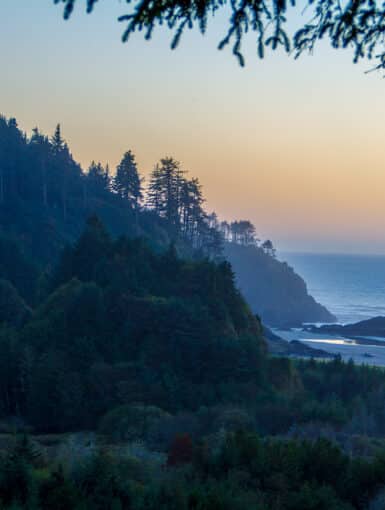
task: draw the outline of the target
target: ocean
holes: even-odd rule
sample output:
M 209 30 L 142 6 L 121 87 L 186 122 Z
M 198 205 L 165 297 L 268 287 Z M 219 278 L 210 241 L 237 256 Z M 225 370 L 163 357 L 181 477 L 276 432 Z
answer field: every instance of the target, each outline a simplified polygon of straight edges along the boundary
M 278 258 L 289 263 L 299 275 L 303 277 L 307 285 L 309 293 L 318 301 L 329 309 L 338 319 L 339 323 L 351 323 L 381 315 L 385 315 L 385 256 L 351 255 L 309 254 L 285 253 Z
M 385 317 L 385 256 L 314 254 L 285 253 L 280 255 L 279 259 L 287 262 L 306 282 L 310 294 L 333 313 L 341 324 L 352 323 L 381 315 Z M 385 367 L 385 338 L 384 345 L 356 345 L 353 339 L 346 339 L 324 335 L 315 335 L 295 329 L 291 331 L 276 331 L 280 336 L 288 340 L 298 339 L 310 346 L 341 355 L 344 360 L 352 359 L 357 363 L 363 363 Z

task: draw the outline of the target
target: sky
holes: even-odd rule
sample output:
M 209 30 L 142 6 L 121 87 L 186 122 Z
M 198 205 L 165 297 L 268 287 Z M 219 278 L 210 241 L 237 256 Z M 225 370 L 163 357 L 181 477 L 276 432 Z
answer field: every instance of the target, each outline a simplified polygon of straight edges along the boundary
M 365 73 L 373 66 L 369 61 L 354 66 L 350 50 L 334 50 L 324 43 L 314 53 L 295 60 L 282 52 L 275 52 L 263 60 L 257 59 L 255 39 L 251 33 L 244 44 L 246 68 L 240 67 L 229 49 L 218 52 L 217 45 L 225 31 L 223 15 L 210 20 L 208 33 L 203 37 L 197 30 L 186 33 L 177 49 L 170 51 L 171 34 L 165 29 L 156 30 L 151 41 L 145 41 L 142 34 L 135 34 L 127 44 L 122 44 L 120 37 L 124 27 L 116 21 L 118 16 L 127 12 L 127 4 L 118 0 L 100 0 L 91 16 L 85 14 L 82 0 L 70 21 L 63 21 L 61 8 L 53 5 L 53 0 L 0 0 L 0 113 L 17 118 L 20 127 L 29 133 L 35 125 L 49 135 L 58 122 L 75 158 L 86 168 L 92 159 L 115 166 L 125 151 L 131 149 L 135 154 L 141 173 L 148 175 L 157 161 L 166 155 L 173 156 L 191 176 L 198 176 L 203 186 L 209 212 L 215 210 L 222 219 L 250 219 L 256 226 L 260 238 L 271 238 L 280 251 L 363 253 L 385 253 L 385 144 L 383 140 L 383 120 L 385 116 L 385 82 L 381 73 Z

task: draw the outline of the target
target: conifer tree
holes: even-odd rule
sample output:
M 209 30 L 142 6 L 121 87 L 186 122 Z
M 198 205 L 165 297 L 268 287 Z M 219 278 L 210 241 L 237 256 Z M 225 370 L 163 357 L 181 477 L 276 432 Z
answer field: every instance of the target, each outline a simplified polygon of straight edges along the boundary
M 130 151 L 127 151 L 124 155 L 116 170 L 116 174 L 113 183 L 113 188 L 117 194 L 123 198 L 127 199 L 135 210 L 138 210 L 143 197 L 142 186 L 142 179 L 138 172 L 134 154 Z
M 183 171 L 180 167 L 180 163 L 170 157 L 166 157 L 161 160 L 159 165 L 157 165 L 151 175 L 148 193 L 148 206 L 152 209 L 160 216 L 165 218 L 170 228 L 178 233 L 180 226 L 181 198 L 183 182 Z
M 147 192 L 147 198 L 146 203 L 147 207 L 154 211 L 156 214 L 161 215 L 162 194 L 161 177 L 160 168 L 159 164 L 156 164 L 150 176 Z
M 255 226 L 248 220 L 242 220 L 240 221 L 239 222 L 239 229 L 241 244 L 246 245 L 252 245 L 257 243 Z
M 242 42 L 247 33 L 255 32 L 258 57 L 262 58 L 269 49 L 276 50 L 279 46 L 288 53 L 294 52 L 296 57 L 313 50 L 320 40 L 328 39 L 333 48 L 353 48 L 354 63 L 362 59 L 378 57 L 374 69 L 385 69 L 385 52 L 383 37 L 385 26 L 385 8 L 382 2 L 362 0 L 357 0 L 350 2 L 340 2 L 320 0 L 309 0 L 302 3 L 273 0 L 258 2 L 251 0 L 244 0 L 240 2 L 231 2 L 229 20 L 224 26 L 224 34 L 218 45 L 219 50 L 231 44 L 233 53 L 241 65 L 246 64 L 242 50 Z M 197 25 L 202 33 L 206 31 L 210 14 L 224 8 L 227 3 L 221 0 L 202 0 L 198 3 L 180 0 L 144 2 L 135 0 L 131 2 L 132 10 L 121 16 L 119 20 L 127 23 L 122 39 L 125 43 L 131 34 L 137 31 L 143 31 L 149 39 L 156 26 L 162 26 L 174 31 L 170 48 L 175 49 L 178 45 L 183 33 Z M 308 14 L 293 34 L 288 28 L 290 15 L 295 16 L 295 7 Z M 53 0 L 57 4 L 64 4 L 64 18 L 70 18 L 77 0 Z M 87 0 L 87 12 L 91 12 L 98 0 Z
M 230 242 L 231 240 L 231 228 L 230 224 L 226 221 L 222 221 L 220 224 L 220 230 L 225 241 Z
M 262 248 L 265 252 L 266 253 L 271 256 L 274 257 L 276 256 L 276 249 L 275 249 L 271 240 L 267 240 L 262 244 Z
M 181 219 L 182 231 L 185 237 L 194 245 L 199 234 L 199 227 L 206 215 L 203 209 L 204 197 L 203 199 L 202 188 L 197 177 L 190 180 L 183 179 L 180 196 L 181 206 Z
M 64 150 L 66 145 L 64 140 L 62 137 L 61 132 L 61 128 L 60 124 L 57 124 L 55 131 L 50 141 L 51 141 L 52 150 L 55 155 L 59 154 Z
M 35 155 L 37 159 L 38 166 L 40 167 L 41 183 L 41 194 L 43 203 L 46 208 L 48 205 L 48 173 L 47 169 L 48 165 L 48 160 L 50 148 L 50 143 L 48 138 L 40 133 L 37 127 L 33 129 L 33 133 L 30 141 L 30 145 L 33 150 Z
M 25 136 L 19 129 L 15 118 L 6 119 L 2 116 L 0 127 L 0 155 L 2 160 L 0 163 L 0 203 L 4 202 L 8 199 L 14 199 L 18 193 L 20 185 L 25 175 L 25 167 L 21 166 L 22 147 L 26 140 Z
M 64 220 L 67 218 L 67 203 L 68 181 L 68 164 L 71 160 L 71 158 L 68 147 L 61 134 L 61 128 L 60 124 L 57 124 L 55 131 L 50 141 L 54 164 L 57 173 L 61 180 L 60 190 L 59 194 L 61 197 L 61 202 Z
M 105 169 L 100 162 L 96 163 L 93 160 L 88 170 L 87 177 L 87 182 L 92 190 L 98 193 L 102 193 L 108 191 L 110 186 L 109 168 L 107 164 Z

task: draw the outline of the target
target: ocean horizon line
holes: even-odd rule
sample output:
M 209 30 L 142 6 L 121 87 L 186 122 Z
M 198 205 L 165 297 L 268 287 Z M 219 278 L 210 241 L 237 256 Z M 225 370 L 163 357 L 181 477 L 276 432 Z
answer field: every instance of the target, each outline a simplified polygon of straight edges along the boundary
M 277 250 L 278 257 L 281 261 L 280 257 L 286 255 L 293 256 L 291 255 L 310 256 L 327 256 L 350 257 L 358 257 L 379 258 L 385 258 L 385 252 L 380 253 L 362 252 L 351 252 L 317 251 L 309 251 L 303 250 L 299 251 L 285 250 Z

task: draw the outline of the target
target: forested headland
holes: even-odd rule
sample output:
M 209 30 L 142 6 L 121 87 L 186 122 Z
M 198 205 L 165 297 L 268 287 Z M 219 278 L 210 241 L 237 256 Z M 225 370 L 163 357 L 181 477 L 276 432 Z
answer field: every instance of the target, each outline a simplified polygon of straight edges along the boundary
M 289 267 L 277 261 L 272 241 L 258 242 L 255 227 L 248 221 L 225 222 L 205 212 L 203 194 L 198 179 L 190 179 L 173 158 L 165 158 L 156 165 L 145 188 L 132 152 L 126 151 L 114 175 L 102 164 L 93 162 L 85 173 L 74 160 L 58 128 L 50 139 L 35 130 L 29 138 L 18 129 L 15 119 L 0 119 L 0 507 L 7 509 L 76 509 L 122 509 L 229 510 L 249 508 L 286 510 L 383 508 L 384 494 L 385 373 L 381 370 L 342 362 L 339 358 L 326 362 L 295 360 L 269 355 L 261 322 L 237 287 L 243 277 L 240 269 L 236 275 L 226 258 L 258 259 L 261 272 L 254 277 L 263 286 L 270 284 L 263 272 L 286 272 L 307 296 L 306 289 Z M 290 322 L 284 307 L 271 313 L 267 294 L 264 313 L 277 314 L 270 322 Z M 282 298 L 290 310 L 290 293 L 282 289 Z M 284 276 L 277 277 L 274 286 L 285 288 Z
M 29 137 L 18 128 L 16 120 L 0 117 L 0 240 L 1 246 L 0 275 L 10 280 L 29 304 L 37 303 L 44 277 L 57 262 L 59 255 L 66 245 L 74 243 L 79 237 L 89 216 L 97 214 L 113 237 L 124 235 L 130 238 L 145 238 L 154 250 L 163 251 L 173 244 L 180 256 L 198 260 L 206 257 L 212 260 L 228 259 L 232 264 L 237 277 L 237 283 L 254 312 L 270 325 L 287 326 L 313 321 L 333 322 L 334 317 L 308 294 L 305 282 L 286 264 L 277 260 L 274 246 L 270 240 L 260 241 L 254 225 L 249 220 L 221 221 L 214 212 L 208 213 L 201 184 L 197 178 L 192 178 L 173 157 L 165 157 L 154 166 L 146 183 L 138 168 L 133 151 L 127 150 L 116 169 L 112 172 L 109 167 L 93 161 L 85 172 L 75 160 L 58 127 L 50 138 L 36 128 Z M 19 269 L 15 275 L 12 261 L 22 253 L 25 260 L 19 267 L 27 265 L 22 276 Z
M 113 238 L 96 216 L 92 216 L 78 241 L 63 251 L 56 265 L 40 287 L 39 304 L 29 306 L 9 281 L 0 281 L 0 313 L 0 500 L 4 509 L 171 509 L 292 509 L 369 508 L 369 504 L 383 502 L 385 414 L 383 404 L 385 373 L 381 370 L 342 362 L 339 358 L 329 362 L 298 361 L 268 356 L 259 319 L 253 315 L 234 284 L 234 276 L 228 262 L 179 258 L 174 247 L 156 253 L 143 239 Z

